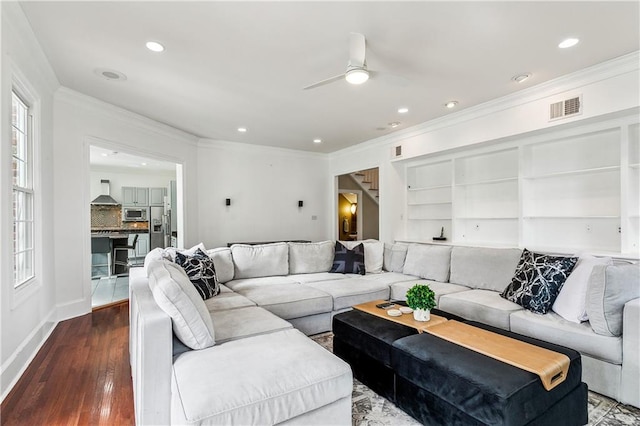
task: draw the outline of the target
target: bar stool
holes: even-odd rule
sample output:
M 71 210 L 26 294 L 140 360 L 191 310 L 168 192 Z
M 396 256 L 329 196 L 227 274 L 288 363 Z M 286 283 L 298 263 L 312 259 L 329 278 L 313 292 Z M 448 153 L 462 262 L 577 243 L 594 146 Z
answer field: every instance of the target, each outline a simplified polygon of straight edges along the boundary
M 113 271 L 113 275 L 117 275 L 116 270 L 116 266 L 124 266 L 128 269 L 131 265 L 129 261 L 129 250 L 133 250 L 135 251 L 139 235 L 135 233 L 133 241 L 129 245 L 115 246 L 113 249 L 113 265 L 112 263 Z M 124 260 L 122 260 L 122 255 L 119 259 L 117 252 L 124 251 Z

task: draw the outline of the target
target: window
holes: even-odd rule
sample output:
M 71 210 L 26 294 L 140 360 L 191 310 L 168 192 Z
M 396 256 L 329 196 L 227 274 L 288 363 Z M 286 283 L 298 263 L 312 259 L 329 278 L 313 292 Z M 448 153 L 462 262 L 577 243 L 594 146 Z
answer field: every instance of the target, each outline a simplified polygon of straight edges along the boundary
M 29 107 L 14 90 L 12 96 L 12 171 L 13 175 L 12 179 L 13 187 L 12 195 L 13 231 L 13 259 L 14 287 L 17 287 L 35 277 L 34 258 L 34 199 L 33 176 L 33 157 L 31 127 L 32 119 Z

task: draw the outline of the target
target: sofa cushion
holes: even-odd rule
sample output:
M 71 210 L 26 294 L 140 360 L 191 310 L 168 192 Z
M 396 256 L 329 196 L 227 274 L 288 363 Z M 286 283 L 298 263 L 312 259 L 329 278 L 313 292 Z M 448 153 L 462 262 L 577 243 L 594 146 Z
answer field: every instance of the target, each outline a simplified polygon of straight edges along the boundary
M 332 296 L 327 293 L 305 285 L 296 283 L 292 284 L 277 284 L 266 286 L 259 285 L 249 286 L 243 286 L 238 292 L 253 301 L 260 306 L 268 310 L 283 319 L 290 319 L 317 314 L 331 312 L 333 304 Z
M 182 268 L 173 262 L 166 260 L 154 260 L 148 264 L 149 284 L 156 302 L 165 313 L 171 317 L 173 330 L 176 336 L 187 346 L 193 349 L 202 349 L 215 345 L 215 334 L 212 320 L 204 302 Z
M 411 244 L 408 248 L 403 271 L 404 275 L 412 275 L 433 281 L 448 282 L 450 269 L 451 247 L 446 246 L 415 244 Z
M 348 365 L 297 330 L 291 329 L 229 342 L 203 351 L 189 351 L 176 358 L 173 365 L 172 399 L 172 423 L 181 424 L 192 422 L 202 424 L 240 425 L 257 424 L 277 424 L 327 405 L 342 398 L 350 397 L 353 387 L 351 369 Z
M 640 297 L 640 264 L 628 264 L 626 265 L 595 265 L 588 284 L 586 304 L 586 308 L 591 326 L 596 333 L 607 336 L 620 336 L 622 332 L 622 326 L 623 308 L 626 302 Z
M 586 298 L 589 279 L 595 265 L 609 265 L 614 263 L 610 257 L 599 258 L 589 255 L 580 255 L 576 265 L 562 287 L 551 309 L 569 322 L 579 323 L 588 319 L 586 308 Z
M 441 297 L 446 294 L 456 293 L 470 290 L 470 288 L 465 286 L 449 283 L 444 283 L 428 280 L 414 279 L 416 280 L 392 283 L 390 286 L 391 291 L 390 296 L 392 300 L 406 300 L 406 294 L 409 288 L 410 288 L 417 284 L 427 284 L 435 294 L 437 304 Z
M 384 255 L 384 243 L 374 239 L 366 239 L 368 240 L 350 241 L 340 241 L 343 245 L 349 249 L 352 249 L 359 244 L 362 243 L 364 246 L 365 266 L 366 272 L 370 274 L 382 272 Z
M 199 249 L 197 249 L 194 254 L 190 256 L 178 252 L 176 253 L 175 262 L 185 270 L 185 272 L 203 300 L 206 300 L 215 296 L 220 293 L 220 284 L 217 279 L 213 261 L 210 257 Z
M 249 278 L 243 279 L 235 279 L 224 284 L 233 291 L 238 292 L 245 288 L 252 288 L 256 286 L 266 286 L 278 284 L 297 284 L 298 282 L 290 277 L 286 276 L 272 276 L 268 277 Z
M 152 250 L 148 252 L 145 258 L 143 266 L 148 277 L 148 265 L 151 261 L 156 260 L 165 259 L 175 261 L 175 254 L 179 251 L 184 254 L 190 256 L 194 254 L 197 249 L 199 249 L 206 253 L 206 249 L 203 243 L 200 243 L 188 249 L 179 249 L 172 247 L 168 247 L 164 249 L 159 247 Z
M 498 292 L 488 290 L 474 289 L 472 290 L 452 293 L 444 295 L 438 300 L 438 308 L 442 310 L 462 317 L 466 319 L 480 322 L 507 330 L 510 330 L 510 316 L 512 313 L 524 309 L 519 305 L 502 298 Z
M 227 247 L 219 247 L 205 251 L 207 255 L 212 258 L 216 272 L 216 275 L 220 283 L 225 283 L 234 279 L 234 266 L 231 249 Z
M 349 275 L 339 273 L 324 272 L 320 273 L 296 274 L 290 275 L 287 277 L 299 283 L 303 284 L 312 282 L 334 280 L 341 279 L 345 279 L 349 278 Z M 356 276 L 360 276 L 359 274 Z
M 272 313 L 260 307 L 253 306 L 230 310 L 216 311 L 211 312 L 211 316 L 214 324 L 217 345 L 230 341 L 292 328 L 290 323 L 278 317 Z
M 401 273 L 395 272 L 384 272 L 380 274 L 376 274 L 366 275 L 366 279 L 389 285 L 399 282 L 412 281 L 419 280 L 420 278 L 415 276 L 407 275 Z
M 288 242 L 289 254 L 289 274 L 301 274 L 326 272 L 330 270 L 332 266 L 334 258 L 334 243 L 331 241 L 322 241 L 324 242 L 305 243 Z
M 359 244 L 350 249 L 339 242 L 336 242 L 334 255 L 333 264 L 330 270 L 331 273 L 354 273 L 363 275 L 366 273 L 365 266 L 365 259 L 364 246 L 363 244 Z
M 603 336 L 594 332 L 588 323 L 575 323 L 565 320 L 553 311 L 542 316 L 526 310 L 521 310 L 511 314 L 510 323 L 511 331 L 549 342 L 572 348 L 582 353 L 604 361 L 616 364 L 622 364 L 622 337 Z
M 506 249 L 456 246 L 452 248 L 450 282 L 469 287 L 501 292 L 510 284 L 522 253 L 521 249 Z
M 287 243 L 276 243 L 256 245 L 238 244 L 232 245 L 231 250 L 234 263 L 234 279 L 275 276 L 283 276 L 289 273 L 288 255 L 289 251 Z
M 225 288 L 227 290 L 222 290 L 218 296 L 206 300 L 205 304 L 209 312 L 226 310 L 252 306 L 256 306 L 254 302 L 243 296 L 230 290 Z
M 574 267 L 578 259 L 577 257 L 552 256 L 534 252 L 524 249 L 510 285 L 505 288 L 501 295 L 506 299 L 534 312 L 544 314 L 550 310 L 562 286 Z
M 397 272 L 401 273 L 403 271 L 404 265 L 405 260 L 408 248 L 408 244 L 396 243 L 392 245 L 386 243 L 384 244 L 383 267 L 384 270 L 390 272 Z
M 365 277 L 359 277 L 351 279 L 317 282 L 305 284 L 308 286 L 315 288 L 332 296 L 333 300 L 333 310 L 336 311 L 343 309 L 352 307 L 353 305 L 379 299 L 388 299 L 389 295 L 389 285 L 372 280 Z

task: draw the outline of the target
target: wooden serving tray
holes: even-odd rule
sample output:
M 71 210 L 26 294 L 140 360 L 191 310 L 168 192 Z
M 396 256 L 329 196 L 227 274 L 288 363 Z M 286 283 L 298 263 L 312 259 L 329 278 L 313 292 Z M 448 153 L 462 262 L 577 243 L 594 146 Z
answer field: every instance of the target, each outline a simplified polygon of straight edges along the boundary
M 396 317 L 391 316 L 387 314 L 387 310 L 375 306 L 378 304 L 388 302 L 384 300 L 377 300 L 375 301 L 369 302 L 353 306 L 353 308 L 379 317 L 391 321 L 414 328 L 421 334 L 426 329 L 432 326 L 446 322 L 446 318 L 437 315 L 431 314 L 429 321 L 425 322 L 415 320 L 412 313 L 406 314 Z M 398 309 L 401 305 L 396 305 L 393 309 Z
M 565 355 L 496 333 L 453 320 L 450 320 L 425 329 L 424 331 L 441 338 L 469 349 L 538 375 L 540 376 L 543 385 L 548 392 L 566 379 L 570 362 L 569 358 Z

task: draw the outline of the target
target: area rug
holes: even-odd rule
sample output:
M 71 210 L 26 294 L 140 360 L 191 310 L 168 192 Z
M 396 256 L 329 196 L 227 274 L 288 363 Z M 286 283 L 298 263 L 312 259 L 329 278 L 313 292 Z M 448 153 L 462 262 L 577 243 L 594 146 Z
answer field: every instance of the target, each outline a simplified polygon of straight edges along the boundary
M 393 403 L 378 395 L 363 384 L 354 379 L 354 386 L 352 396 L 352 424 L 356 426 L 403 425 L 420 425 L 417 421 L 398 408 Z M 589 419 L 588 426 L 623 426 L 640 425 L 640 409 L 619 403 L 614 400 L 590 391 L 588 397 L 588 415 Z M 312 339 L 326 349 L 332 352 L 333 348 L 333 334 L 329 332 L 313 336 Z

